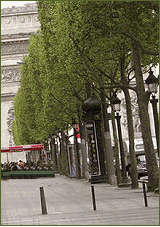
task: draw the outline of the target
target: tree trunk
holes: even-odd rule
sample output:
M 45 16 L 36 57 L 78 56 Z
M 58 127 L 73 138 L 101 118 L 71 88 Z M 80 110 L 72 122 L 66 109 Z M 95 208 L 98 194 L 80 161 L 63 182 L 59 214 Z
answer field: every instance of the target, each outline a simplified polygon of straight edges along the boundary
M 51 135 L 51 143 L 50 141 L 51 147 L 51 161 L 53 161 L 54 165 L 54 170 L 57 171 L 58 171 L 58 164 L 57 159 L 56 150 L 55 137 L 54 139 Z
M 127 118 L 128 128 L 129 146 L 130 162 L 131 166 L 131 170 L 132 188 L 134 189 L 138 188 L 138 181 L 137 164 L 134 149 L 134 133 L 133 120 L 132 115 L 131 102 L 130 95 L 128 89 L 124 88 L 123 91 L 125 96 L 126 104 Z M 121 80 L 123 85 L 128 86 L 128 82 L 127 82 L 124 71 L 124 60 L 123 56 L 120 60 L 121 76 Z
M 145 151 L 146 161 L 148 176 L 148 191 L 153 191 L 158 187 L 159 187 L 159 173 L 156 159 L 154 151 L 154 149 L 151 132 L 150 125 L 150 123 L 148 111 L 148 105 L 149 97 L 147 93 L 145 92 L 143 78 L 142 74 L 140 61 L 139 48 L 137 42 L 134 40 L 132 40 L 133 58 L 134 68 L 136 80 L 137 92 L 137 97 L 139 108 L 139 114 L 141 123 L 142 135 Z
M 55 142 L 55 138 L 53 139 L 54 149 L 53 154 L 54 160 L 53 158 L 55 165 L 54 163 L 55 169 L 57 172 L 58 170 L 58 166 L 57 153 L 57 147 Z
M 61 166 L 62 174 L 68 176 L 69 170 L 68 162 L 67 153 L 66 146 L 65 135 L 63 131 L 61 129 L 61 150 L 62 154 L 61 159 Z
M 81 178 L 81 174 L 80 161 L 79 148 L 77 138 L 77 134 L 75 126 L 73 129 L 74 129 L 74 147 L 76 159 L 76 174 L 77 178 Z
M 111 144 L 111 139 L 109 126 L 109 122 L 107 118 L 107 108 L 106 101 L 105 97 L 104 92 L 105 91 L 101 90 L 101 95 L 102 109 L 104 125 L 105 135 L 104 133 L 105 143 L 105 152 L 106 156 L 107 168 L 109 178 L 109 182 L 112 186 L 112 184 L 116 184 L 116 180 L 115 171 L 113 160 L 113 150 Z
M 89 175 L 87 163 L 87 156 L 86 149 L 87 151 L 86 147 L 86 143 L 85 139 L 86 137 L 85 132 L 86 134 L 85 129 L 85 125 L 83 125 L 85 124 L 81 125 L 81 142 L 82 158 L 82 178 L 87 179 L 85 180 L 89 180 Z
M 63 169 L 62 164 L 62 140 L 60 139 L 59 138 L 60 142 L 60 150 L 58 158 L 58 159 L 59 173 L 62 174 L 63 174 L 62 167 Z
M 79 106 L 77 108 L 79 123 L 80 134 L 81 142 L 80 146 L 81 152 L 81 158 L 82 164 L 81 162 L 82 168 L 81 175 L 82 175 L 81 177 L 85 179 L 86 179 L 86 173 L 88 172 L 87 161 L 86 149 L 85 144 L 85 126 L 86 125 L 82 124 L 81 114 L 80 103 Z
M 130 157 L 131 171 L 132 187 L 133 188 L 135 189 L 138 188 L 138 178 L 137 167 L 137 163 L 134 150 L 134 131 L 133 122 L 131 106 L 131 102 L 129 92 L 128 90 L 124 89 L 124 91 L 126 102 L 127 119 L 128 124 L 128 128 L 129 144 L 129 151 Z

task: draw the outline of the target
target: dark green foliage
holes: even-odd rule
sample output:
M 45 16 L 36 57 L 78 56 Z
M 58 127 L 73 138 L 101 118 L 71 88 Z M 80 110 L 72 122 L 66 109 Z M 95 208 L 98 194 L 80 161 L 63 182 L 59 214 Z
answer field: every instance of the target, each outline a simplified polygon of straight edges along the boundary
M 133 41 L 137 43 L 140 55 L 140 66 L 143 74 L 146 70 L 148 65 L 156 65 L 159 61 L 158 57 L 159 41 L 159 5 L 158 1 L 62 1 L 38 1 L 38 16 L 41 26 L 41 30 L 35 35 L 31 37 L 28 49 L 28 56 L 24 59 L 25 63 L 22 67 L 21 72 L 21 88 L 18 92 L 15 99 L 15 119 L 13 123 L 13 130 L 14 138 L 16 143 L 29 143 L 39 141 L 43 141 L 51 135 L 55 133 L 60 129 L 64 130 L 68 128 L 71 123 L 73 117 L 77 118 L 78 110 L 77 105 L 81 108 L 82 104 L 86 99 L 90 92 L 86 88 L 88 84 L 90 85 L 94 83 L 97 96 L 100 94 L 101 87 L 106 87 L 114 89 L 128 89 L 130 80 L 130 74 L 134 69 L 132 50 L 132 45 Z M 109 96 L 111 92 L 109 89 L 105 91 L 105 96 Z M 123 71 L 121 66 L 123 61 Z

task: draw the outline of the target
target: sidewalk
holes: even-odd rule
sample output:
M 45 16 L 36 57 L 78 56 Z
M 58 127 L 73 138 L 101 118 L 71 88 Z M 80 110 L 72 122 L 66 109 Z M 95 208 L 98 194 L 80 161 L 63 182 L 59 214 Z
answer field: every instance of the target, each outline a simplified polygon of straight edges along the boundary
M 93 211 L 91 192 L 91 186 L 88 181 L 68 178 L 64 176 L 57 175 L 53 178 L 25 179 L 19 179 L 1 180 L 1 225 L 159 225 L 159 195 L 152 193 L 147 193 L 148 208 L 144 206 L 144 200 L 142 190 L 142 185 L 140 189 L 120 188 L 103 183 L 94 185 L 97 210 Z M 43 187 L 45 195 L 48 214 L 42 215 L 40 199 L 40 187 Z

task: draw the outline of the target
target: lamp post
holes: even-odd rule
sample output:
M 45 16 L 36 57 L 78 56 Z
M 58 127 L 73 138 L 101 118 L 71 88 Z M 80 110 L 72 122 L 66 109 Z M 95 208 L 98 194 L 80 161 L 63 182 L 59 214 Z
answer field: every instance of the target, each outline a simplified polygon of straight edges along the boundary
M 123 180 L 127 179 L 126 167 L 125 160 L 125 155 L 123 146 L 122 133 L 120 121 L 121 116 L 119 115 L 121 100 L 116 96 L 114 96 L 114 97 L 111 102 L 112 106 L 113 104 L 113 109 L 115 113 L 116 111 L 116 115 L 115 117 L 117 122 L 118 134 L 119 140 L 120 154 L 121 158 L 122 172 L 122 182 L 123 184 Z
M 155 98 L 155 94 L 157 93 L 158 89 L 158 78 L 157 78 L 153 75 L 153 71 L 151 70 L 151 66 L 150 68 L 149 75 L 145 81 L 146 85 L 147 83 L 148 91 L 151 95 L 152 93 L 152 100 L 151 98 L 150 102 L 152 105 L 154 121 L 155 128 L 155 132 L 157 145 L 157 150 L 158 156 L 159 158 L 159 125 L 158 114 L 157 107 L 158 99 Z

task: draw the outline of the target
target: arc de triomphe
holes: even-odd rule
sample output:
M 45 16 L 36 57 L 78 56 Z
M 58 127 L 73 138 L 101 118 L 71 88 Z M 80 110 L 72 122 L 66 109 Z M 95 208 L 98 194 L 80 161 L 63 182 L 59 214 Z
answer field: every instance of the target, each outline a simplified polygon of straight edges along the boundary
M 13 99 L 20 86 L 20 69 L 19 62 L 23 61 L 23 56 L 27 55 L 27 49 L 29 38 L 32 33 L 36 33 L 40 26 L 37 17 L 38 16 L 37 11 L 37 7 L 36 3 L 29 3 L 21 7 L 17 7 L 7 8 L 1 9 L 1 147 L 12 146 L 13 144 L 13 140 L 11 132 L 11 126 L 12 120 L 14 116 L 13 107 Z

